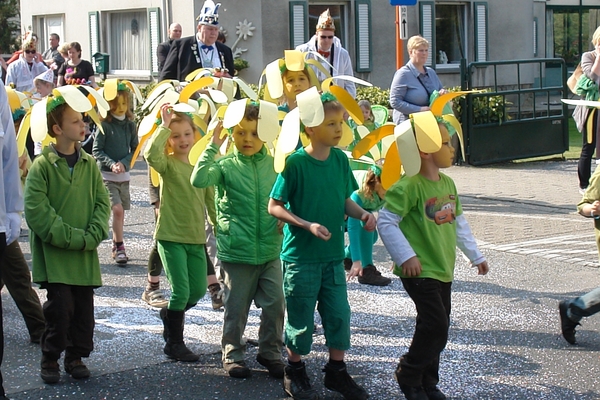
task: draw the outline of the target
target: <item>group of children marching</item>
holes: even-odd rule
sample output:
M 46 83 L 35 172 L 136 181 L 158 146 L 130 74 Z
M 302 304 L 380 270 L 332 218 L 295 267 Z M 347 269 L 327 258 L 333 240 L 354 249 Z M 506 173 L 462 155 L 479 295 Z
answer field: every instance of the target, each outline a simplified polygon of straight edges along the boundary
M 361 120 L 333 89 L 321 93 L 315 88 L 311 66 L 283 61 L 278 69 L 282 90 L 279 109 L 288 112 L 278 136 L 279 120 L 272 104 L 261 100 L 237 100 L 229 105 L 222 120 L 213 116 L 214 124 L 204 133 L 188 108 L 167 100 L 154 108 L 158 115 L 143 156 L 159 178 L 160 203 L 155 232 L 156 247 L 171 287 L 171 298 L 159 314 L 164 326 L 165 355 L 179 361 L 197 361 L 199 357 L 184 344 L 185 313 L 204 296 L 207 286 L 207 266 L 205 222 L 206 192 L 214 186 L 216 213 L 214 224 L 224 289 L 223 368 L 231 377 L 246 378 L 252 374 L 245 360 L 245 342 L 242 338 L 252 301 L 262 310 L 257 360 L 274 378 L 283 379 L 284 392 L 296 399 L 317 399 L 320 395 L 311 386 L 302 357 L 311 352 L 315 309 L 319 310 L 330 357 L 324 369 L 324 386 L 348 399 L 365 399 L 370 396 L 349 374 L 343 357 L 350 346 L 350 313 L 343 259 L 349 259 L 349 277 L 378 274 L 372 259 L 376 225 L 395 264 L 395 271 L 417 308 L 417 322 L 412 344 L 394 372 L 401 389 L 408 399 L 445 399 L 438 387 L 439 356 L 446 345 L 456 244 L 461 248 L 484 275 L 489 267 L 476 247 L 452 179 L 438 171 L 451 165 L 454 153 L 446 125 L 440 119 L 426 126 L 428 140 L 422 140 L 421 118 L 406 126 L 406 134 L 394 144 L 401 153 L 403 140 L 412 135 L 414 155 L 402 157 L 407 175 L 391 185 L 380 165 L 373 164 L 363 173 L 360 188 L 340 143 L 346 141 L 347 113 Z M 83 360 L 93 349 L 94 312 L 93 289 L 102 285 L 97 247 L 108 236 L 108 220 L 112 212 L 113 257 L 117 263 L 127 263 L 123 237 L 124 211 L 129 209 L 129 172 L 139 140 L 131 112 L 131 87 L 120 81 L 100 96 L 79 88 L 55 90 L 32 111 L 32 128 L 32 137 L 45 146 L 29 170 L 25 186 L 25 216 L 30 229 L 34 281 L 49 292 L 44 309 L 46 328 L 42 338 L 41 378 L 49 384 L 60 381 L 59 358 L 64 351 L 64 370 L 77 380 L 91 375 Z M 86 132 L 81 112 L 95 117 L 95 106 L 106 110 L 91 156 L 80 148 Z M 200 156 L 191 156 L 202 134 L 212 134 Z M 276 85 L 266 84 L 270 95 L 279 95 Z M 350 247 L 345 250 L 344 231 L 350 234 Z M 231 144 L 225 155 L 219 155 L 226 141 Z M 282 347 L 286 346 L 287 360 L 282 360 Z M 379 223 L 373 216 L 379 210 Z

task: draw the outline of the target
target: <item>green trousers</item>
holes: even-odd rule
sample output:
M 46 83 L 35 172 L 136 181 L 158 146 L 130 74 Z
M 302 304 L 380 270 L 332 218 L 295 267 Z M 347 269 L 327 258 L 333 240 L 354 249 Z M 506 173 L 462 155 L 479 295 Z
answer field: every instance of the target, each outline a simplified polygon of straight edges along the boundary
M 161 240 L 157 240 L 158 249 L 164 268 L 166 274 L 171 286 L 171 296 L 168 306 L 168 310 L 181 311 L 185 310 L 188 305 L 194 305 L 205 295 L 207 287 L 205 248 L 203 244 L 184 244 Z
M 253 300 L 257 307 L 262 309 L 258 340 L 259 344 L 258 353 L 267 360 L 281 360 L 282 339 L 285 305 L 283 291 L 281 261 L 277 259 L 260 265 L 236 264 L 221 261 L 221 270 L 224 277 L 224 301 L 225 307 L 222 342 L 223 363 L 244 361 L 246 346 L 242 337 L 247 323 L 250 306 Z

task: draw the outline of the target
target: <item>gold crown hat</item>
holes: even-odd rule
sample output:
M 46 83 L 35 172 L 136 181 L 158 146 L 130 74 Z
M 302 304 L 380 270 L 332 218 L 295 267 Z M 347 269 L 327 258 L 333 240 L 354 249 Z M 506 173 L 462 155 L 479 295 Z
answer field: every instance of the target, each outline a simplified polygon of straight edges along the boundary
M 459 91 L 446 93 L 435 97 L 430 106 L 430 111 L 421 112 L 410 114 L 409 118 L 398 125 L 387 124 L 373 131 L 358 142 L 352 151 L 352 155 L 356 158 L 363 156 L 380 141 L 393 134 L 394 140 L 386 151 L 381 176 L 382 186 L 386 189 L 390 188 L 400 177 L 403 170 L 407 176 L 413 176 L 420 172 L 421 164 L 420 151 L 426 153 L 434 153 L 440 150 L 442 145 L 442 136 L 438 123 L 442 122 L 447 126 L 450 134 L 456 133 L 459 137 L 461 148 L 464 155 L 464 143 L 461 125 L 453 114 L 445 106 L 452 99 L 475 91 Z
M 211 25 L 216 26 L 219 24 L 218 19 L 218 10 L 221 4 L 219 3 L 215 3 L 211 0 L 206 0 L 203 5 L 200 13 L 196 19 L 199 25 Z
M 52 90 L 51 94 L 45 97 L 34 105 L 29 111 L 22 122 L 19 131 L 19 140 L 23 140 L 23 147 L 27 131 L 31 128 L 31 137 L 34 142 L 41 142 L 43 147 L 56 140 L 48 135 L 47 118 L 47 114 L 54 110 L 58 106 L 65 103 L 75 111 L 88 114 L 101 131 L 102 129 L 100 120 L 95 110 L 95 107 L 105 112 L 111 108 L 105 99 L 95 90 L 89 86 L 81 85 L 66 85 Z
M 319 16 L 316 27 L 316 31 L 323 30 L 328 30 L 335 31 L 335 26 L 333 18 L 331 16 L 329 8 L 328 8 Z

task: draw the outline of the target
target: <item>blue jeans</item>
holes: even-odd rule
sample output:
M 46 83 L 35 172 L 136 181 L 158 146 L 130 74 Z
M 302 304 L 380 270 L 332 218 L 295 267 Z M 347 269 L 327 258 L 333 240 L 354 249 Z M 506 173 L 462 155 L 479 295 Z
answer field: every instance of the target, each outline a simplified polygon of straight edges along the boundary
M 571 320 L 575 322 L 579 322 L 583 317 L 587 317 L 599 312 L 600 310 L 600 287 L 599 287 L 582 296 L 576 298 L 569 303 L 568 312 L 568 316 Z

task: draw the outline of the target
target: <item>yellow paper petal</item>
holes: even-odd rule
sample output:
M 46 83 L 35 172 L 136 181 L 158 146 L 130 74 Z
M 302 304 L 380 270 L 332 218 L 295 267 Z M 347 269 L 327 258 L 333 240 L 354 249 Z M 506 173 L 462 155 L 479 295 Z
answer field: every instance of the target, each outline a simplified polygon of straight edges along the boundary
M 281 173 L 285 168 L 285 162 L 287 155 L 287 154 L 281 151 L 276 148 L 274 154 L 274 169 L 276 173 Z
M 154 128 L 140 138 L 139 141 L 138 145 L 135 150 L 132 157 L 130 165 L 131 170 L 134 166 L 136 161 L 142 149 L 144 144 L 151 136 L 154 132 L 156 128 L 156 125 L 154 125 Z
M 390 147 L 395 146 L 395 139 L 393 135 L 391 135 L 383 138 L 382 137 L 381 144 L 381 158 L 385 158 L 386 155 Z M 395 124 L 391 126 L 395 127 Z
M 41 143 L 41 145 L 42 149 L 46 147 L 51 143 L 56 143 L 56 142 L 55 138 L 50 137 L 52 136 L 47 135 Z
M 419 149 L 413 133 L 410 120 L 406 120 L 394 128 L 394 135 L 396 142 L 396 146 L 403 166 L 407 176 L 413 176 L 420 172 L 421 165 L 421 161 Z M 395 146 L 391 146 L 388 155 L 392 150 Z M 387 154 L 384 165 L 387 164 Z
M 283 95 L 284 91 L 283 87 L 283 83 L 280 68 L 280 61 L 279 59 L 267 64 L 265 70 L 266 82 L 266 87 L 268 88 L 269 94 L 273 99 L 277 99 Z
M 177 112 L 186 113 L 194 113 L 195 111 L 195 109 L 190 105 L 186 103 L 177 103 L 172 106 L 173 110 Z
M 61 87 L 57 89 L 65 100 L 68 105 L 75 111 L 80 112 L 86 112 L 92 107 L 91 103 L 87 97 L 75 86 L 71 85 L 67 85 Z
M 191 165 L 195 165 L 208 144 L 209 140 L 212 140 L 212 135 L 205 135 L 198 141 L 194 145 L 190 151 L 188 155 L 188 159 Z
M 330 87 L 333 86 L 333 78 L 326 78 L 326 79 L 322 81 L 321 85 L 322 91 L 326 93 L 330 92 Z
M 187 81 L 192 81 L 199 75 L 201 76 L 199 77 L 204 77 L 205 75 L 210 74 L 210 73 L 211 72 L 204 68 L 199 68 L 191 72 L 186 76 L 184 80 Z
M 293 151 L 297 145 L 300 132 L 299 109 L 297 108 L 287 114 L 283 121 L 280 134 L 277 141 L 276 152 L 282 152 L 283 154 L 287 154 Z
M 420 112 L 409 115 L 413 119 L 415 128 L 415 134 L 418 147 L 423 153 L 436 153 L 441 147 L 442 142 L 441 139 L 441 135 L 437 121 L 433 113 L 428 111 L 424 112 Z
M 138 102 L 141 103 L 143 102 L 143 97 L 137 85 L 134 83 L 128 80 L 124 80 L 123 82 L 133 91 Z
M 183 102 L 187 102 L 194 93 L 214 83 L 214 79 L 211 77 L 203 77 L 200 79 L 192 82 L 186 85 L 184 89 L 180 92 L 179 101 Z
M 246 95 L 246 96 L 252 100 L 256 100 L 258 99 L 258 95 L 246 82 L 241 79 L 237 77 L 233 77 L 232 79 L 238 86 Z
M 195 125 L 200 129 L 202 136 L 206 135 L 208 131 L 207 123 L 199 116 L 197 115 L 193 115 L 193 120 Z
M 600 101 L 592 101 L 576 99 L 561 99 L 562 102 L 566 104 L 573 105 L 579 105 L 583 106 L 596 108 L 600 108 Z
M 150 167 L 150 172 L 151 182 L 155 188 L 160 186 L 160 176 L 156 170 L 154 168 Z
M 227 97 L 229 102 L 233 100 L 236 93 L 236 86 L 235 82 L 231 79 L 227 78 L 221 78 L 220 81 L 220 87 L 217 87 L 217 89 L 222 91 Z
M 456 117 L 452 114 L 453 115 L 443 115 L 442 118 L 450 123 L 451 125 L 455 130 L 457 135 L 458 135 L 461 148 L 461 153 L 463 157 L 467 157 L 466 156 L 464 148 L 464 138 L 461 124 L 460 123 Z
M 350 75 L 339 75 L 332 78 L 336 83 L 336 85 L 338 80 L 344 80 L 352 82 L 356 84 L 358 84 L 369 87 L 374 86 L 369 82 L 361 79 Z
M 588 122 L 586 125 L 587 129 L 587 143 L 590 144 L 593 142 L 594 131 L 593 129 L 595 124 L 591 123 L 588 123 L 591 121 L 595 121 L 597 110 L 598 109 L 592 109 L 588 117 Z
M 151 112 L 151 113 L 145 116 L 141 121 L 138 128 L 138 137 L 142 137 L 145 136 L 150 133 L 153 132 L 156 126 L 157 113 L 155 112 Z
M 382 186 L 386 189 L 390 188 L 394 183 L 400 179 L 401 173 L 401 161 L 398 150 L 397 146 L 391 146 L 386 156 L 381 175 L 381 180 Z
M 278 117 L 278 108 L 274 104 L 264 101 L 260 101 L 259 116 L 257 127 L 257 132 L 260 139 L 264 142 L 271 143 L 277 138 L 280 129 Z
M 104 85 L 104 89 L 103 93 L 106 100 L 110 101 L 116 98 L 118 93 L 118 79 L 116 78 L 110 78 L 105 80 Z
M 352 119 L 360 125 L 364 124 L 364 117 L 362 111 L 360 107 L 354 98 L 344 89 L 340 86 L 333 85 L 330 88 L 331 93 L 333 94 L 346 110 Z
M 240 123 L 244 116 L 246 108 L 247 103 L 247 99 L 240 99 L 232 102 L 228 105 L 224 115 L 223 122 L 223 127 L 227 129 L 232 128 Z
M 287 69 L 291 71 L 302 71 L 305 66 L 305 54 L 300 51 L 296 50 L 285 50 L 284 53 L 285 64 Z
M 19 158 L 25 152 L 26 148 L 26 144 L 27 136 L 29 133 L 31 113 L 29 111 L 23 119 L 20 124 L 16 139 L 17 141 L 17 150 Z
M 47 135 L 48 128 L 47 125 L 47 115 L 46 113 L 47 97 L 46 97 L 32 107 L 30 120 L 31 130 L 31 137 L 34 142 L 42 142 Z
M 370 133 L 369 129 L 363 125 L 358 125 L 356 128 L 359 135 L 361 139 L 363 138 Z
M 324 67 L 318 60 L 312 59 L 308 59 L 304 62 L 307 64 L 311 65 L 315 67 L 327 77 L 331 77 L 329 70 Z M 317 53 L 315 54 L 320 57 L 327 65 L 331 67 L 331 64 Z
M 387 124 L 373 131 L 356 144 L 352 152 L 353 157 L 357 158 L 365 154 L 373 147 L 385 137 L 394 134 L 394 129 L 395 125 L 391 124 Z
M 319 92 L 316 88 L 312 87 L 297 95 L 296 99 L 299 111 L 300 119 L 305 126 L 310 127 L 314 127 L 320 125 L 324 119 L 324 111 Z
M 163 81 L 157 85 L 148 95 L 145 102 L 142 106 L 142 110 L 151 109 L 154 105 L 156 99 L 162 95 L 165 91 L 170 90 L 174 90 L 173 84 L 169 81 Z
M 339 142 L 338 145 L 342 147 L 345 147 L 351 144 L 354 138 L 354 133 L 353 131 L 347 123 L 343 123 L 342 126 L 342 137 Z
M 93 88 L 88 86 L 80 86 L 84 88 L 95 101 L 98 108 L 101 112 L 110 110 L 110 106 L 106 100 L 104 98 L 101 93 L 100 93 Z
M 209 94 L 211 99 L 216 103 L 221 104 L 225 104 L 229 102 L 229 100 L 226 94 L 220 90 L 210 89 L 208 89 Z
M 436 116 L 442 116 L 443 109 L 448 102 L 453 99 L 473 92 L 474 91 L 459 91 L 457 92 L 448 92 L 442 95 L 438 96 L 430 106 L 430 111 Z

